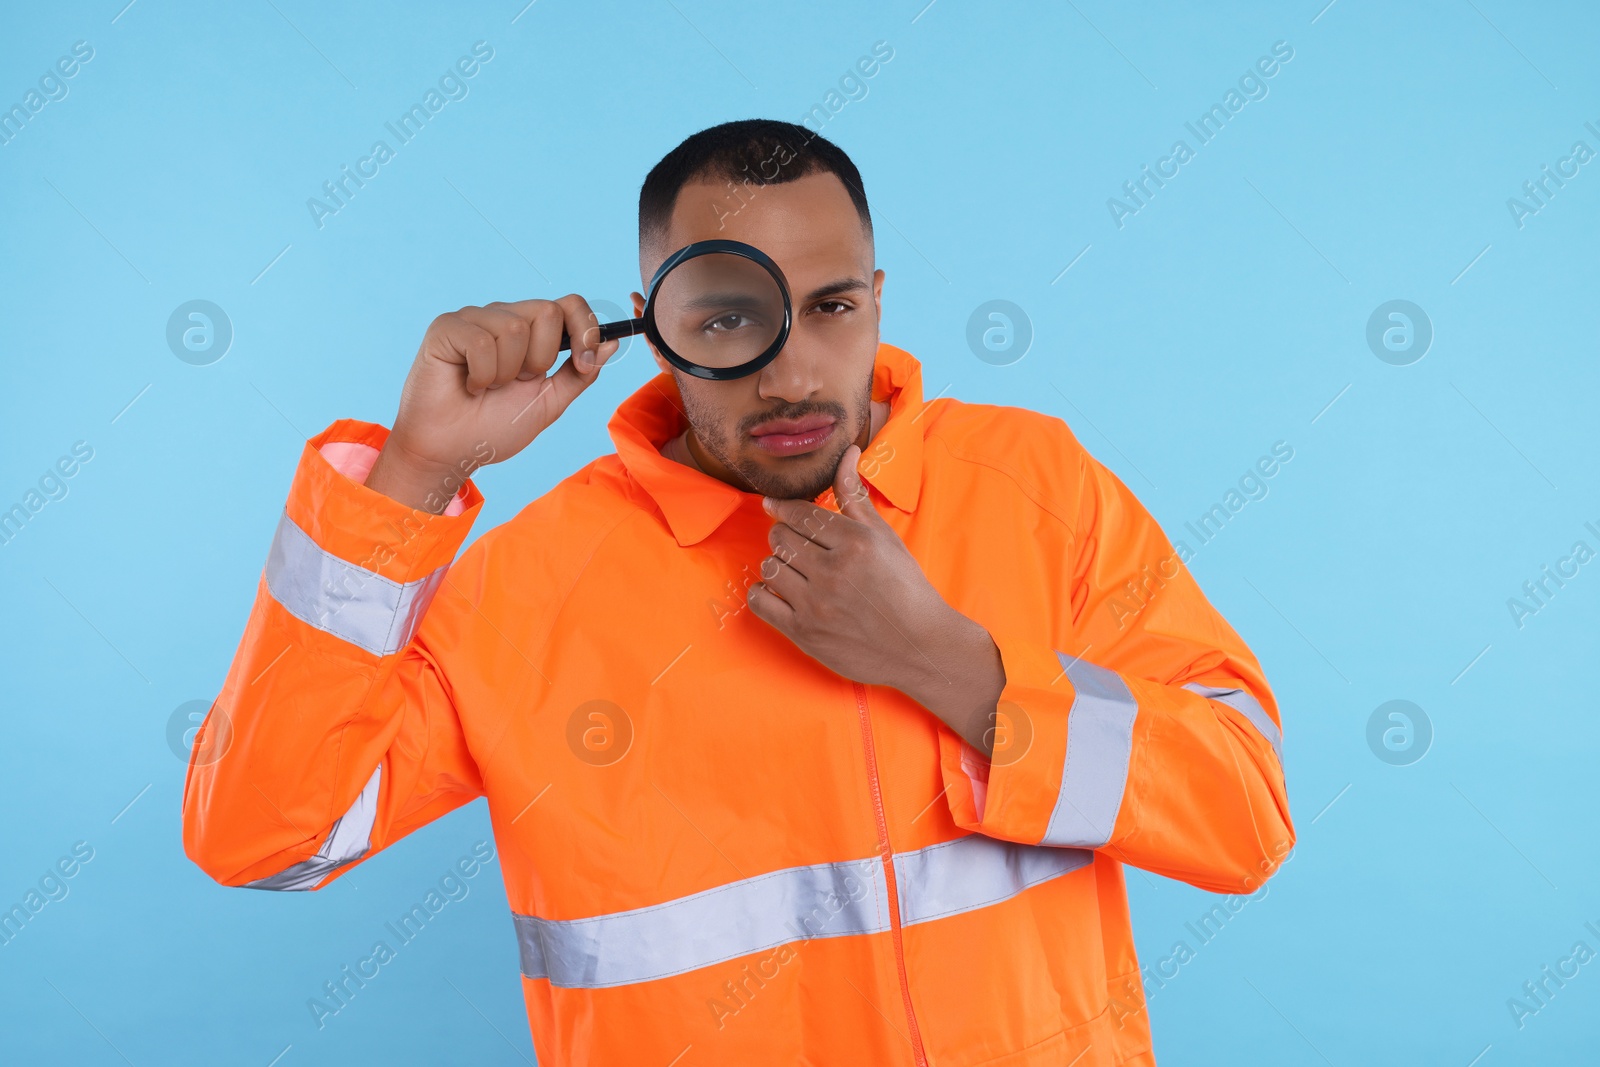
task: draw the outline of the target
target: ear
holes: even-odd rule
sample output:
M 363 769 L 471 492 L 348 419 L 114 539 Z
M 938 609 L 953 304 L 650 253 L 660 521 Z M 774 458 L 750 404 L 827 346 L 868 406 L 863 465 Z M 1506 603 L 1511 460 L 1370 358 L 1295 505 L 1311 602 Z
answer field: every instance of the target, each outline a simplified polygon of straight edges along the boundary
M 881 269 L 877 269 L 873 276 L 873 292 L 877 321 L 881 327 L 882 305 L 882 288 L 886 273 Z
M 638 318 L 642 317 L 646 301 L 645 295 L 636 291 L 630 293 L 633 317 Z M 646 337 L 645 340 L 651 351 L 655 362 L 659 370 L 663 373 L 669 373 L 671 368 L 668 364 Z

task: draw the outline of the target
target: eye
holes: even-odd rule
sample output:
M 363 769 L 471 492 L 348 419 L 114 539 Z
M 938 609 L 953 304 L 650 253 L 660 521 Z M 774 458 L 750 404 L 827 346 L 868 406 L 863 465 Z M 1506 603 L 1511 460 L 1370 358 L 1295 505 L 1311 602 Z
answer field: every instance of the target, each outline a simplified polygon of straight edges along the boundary
M 755 325 L 755 320 L 740 312 L 727 312 L 706 322 L 705 328 L 713 332 L 732 332 L 746 326 Z
M 825 316 L 836 317 L 852 310 L 852 306 L 847 302 L 839 300 L 826 300 L 815 306 L 815 310 L 822 311 Z M 826 310 L 831 308 L 839 310 Z

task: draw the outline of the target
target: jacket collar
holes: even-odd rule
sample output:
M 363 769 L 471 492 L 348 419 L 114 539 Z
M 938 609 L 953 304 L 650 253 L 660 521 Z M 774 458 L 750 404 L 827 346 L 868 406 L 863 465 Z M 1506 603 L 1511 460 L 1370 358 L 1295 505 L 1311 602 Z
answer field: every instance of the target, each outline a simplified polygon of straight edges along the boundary
M 618 456 L 631 479 L 656 503 L 681 547 L 702 541 L 742 505 L 759 506 L 759 497 L 661 455 L 660 449 L 687 426 L 681 396 L 671 373 L 661 372 L 649 380 L 620 404 L 607 425 Z M 911 512 L 917 503 L 921 481 L 925 424 L 919 420 L 924 407 L 920 361 L 903 350 L 880 342 L 874 364 L 871 399 L 890 402 L 890 414 L 857 464 L 862 478 L 901 511 Z M 830 488 L 818 496 L 818 502 L 832 502 Z

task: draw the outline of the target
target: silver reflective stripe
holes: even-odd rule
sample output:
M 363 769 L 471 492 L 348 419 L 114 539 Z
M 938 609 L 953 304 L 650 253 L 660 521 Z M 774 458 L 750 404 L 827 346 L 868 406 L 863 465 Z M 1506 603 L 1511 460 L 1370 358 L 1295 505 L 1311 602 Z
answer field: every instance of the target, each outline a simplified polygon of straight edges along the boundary
M 894 856 L 902 924 L 907 926 L 970 911 L 1009 899 L 1030 887 L 1090 864 L 1094 854 L 1088 850 L 1025 845 L 976 834 Z
M 588 918 L 557 921 L 513 913 L 524 975 L 566 988 L 602 988 L 668 977 L 794 942 L 826 937 L 880 933 L 890 930 L 888 898 L 879 857 L 781 870 L 650 907 Z M 1002 902 L 1035 885 L 1088 865 L 1094 857 L 1089 851 L 1018 844 L 975 834 L 893 856 L 903 926 L 926 922 Z
M 285 513 L 281 517 L 270 548 L 265 570 L 266 583 L 273 598 L 296 618 L 381 657 L 402 649 L 410 640 L 432 596 L 443 581 L 449 565 L 442 566 L 425 577 L 401 584 L 325 551 Z
M 872 857 L 863 860 L 790 868 L 742 880 L 654 906 L 588 918 L 557 921 L 514 914 L 524 976 L 567 988 L 602 988 L 668 977 L 799 940 L 881 932 L 889 929 L 889 906 L 881 859 Z
M 1067 742 L 1060 791 L 1041 845 L 1099 848 L 1110 840 L 1124 793 L 1131 758 L 1133 729 L 1138 707 L 1126 684 L 1117 673 L 1081 660 L 1071 660 L 1063 653 L 1056 651 L 1076 692 L 1067 721 Z
M 1281 731 L 1257 700 L 1244 690 L 1214 688 L 1190 682 L 1182 687 L 1204 697 L 1224 704 L 1240 712 L 1270 744 L 1280 763 L 1282 764 Z
M 331 871 L 364 855 L 370 846 L 370 838 L 376 815 L 382 765 L 380 763 L 350 809 L 333 824 L 317 855 L 295 864 L 276 874 L 244 883 L 244 887 L 268 890 L 309 890 Z

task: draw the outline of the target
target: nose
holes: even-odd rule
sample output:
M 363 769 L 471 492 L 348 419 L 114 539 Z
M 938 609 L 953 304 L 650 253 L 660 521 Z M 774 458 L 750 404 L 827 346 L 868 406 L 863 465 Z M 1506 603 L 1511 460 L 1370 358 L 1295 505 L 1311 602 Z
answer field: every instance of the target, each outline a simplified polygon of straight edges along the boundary
M 825 354 L 819 351 L 794 329 L 777 356 L 759 372 L 757 386 L 762 399 L 781 400 L 790 404 L 798 404 L 816 395 L 824 383 L 822 376 Z

